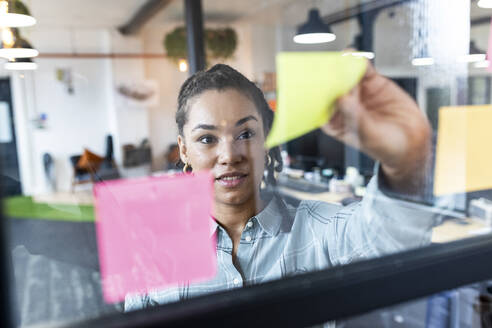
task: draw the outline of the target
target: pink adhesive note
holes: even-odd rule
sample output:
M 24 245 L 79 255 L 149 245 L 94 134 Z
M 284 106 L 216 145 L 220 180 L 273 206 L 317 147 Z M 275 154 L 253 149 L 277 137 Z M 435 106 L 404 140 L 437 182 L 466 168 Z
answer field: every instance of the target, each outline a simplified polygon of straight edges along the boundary
M 489 30 L 489 33 L 488 46 L 486 59 L 489 63 L 488 67 L 487 65 L 487 70 L 488 72 L 492 72 L 492 17 Z
M 97 183 L 94 188 L 97 238 L 104 299 L 108 302 L 121 302 L 127 294 L 144 293 L 157 289 L 161 289 L 183 283 L 203 281 L 214 277 L 216 273 L 216 242 L 210 231 L 213 227 L 212 212 L 213 190 L 212 178 L 209 173 L 199 173 L 192 175 L 179 175 L 171 177 L 155 177 L 130 180 L 123 180 Z

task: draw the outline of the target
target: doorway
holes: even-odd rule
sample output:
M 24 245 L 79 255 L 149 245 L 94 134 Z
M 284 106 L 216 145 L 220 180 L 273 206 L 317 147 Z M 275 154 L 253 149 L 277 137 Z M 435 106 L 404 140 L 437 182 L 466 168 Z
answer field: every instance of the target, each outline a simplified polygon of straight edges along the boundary
M 10 82 L 10 78 L 0 79 L 0 164 L 2 175 L 1 183 L 3 196 L 7 196 L 18 195 L 22 193 L 20 178 L 16 139 L 14 120 L 15 118 L 13 113 L 11 93 Z

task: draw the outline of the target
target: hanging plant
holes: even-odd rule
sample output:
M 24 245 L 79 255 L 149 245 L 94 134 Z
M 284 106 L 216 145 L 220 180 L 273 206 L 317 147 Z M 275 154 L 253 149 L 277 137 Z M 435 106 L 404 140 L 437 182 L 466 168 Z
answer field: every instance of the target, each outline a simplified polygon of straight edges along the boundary
M 177 64 L 180 59 L 187 58 L 187 51 L 186 30 L 184 27 L 177 27 L 171 32 L 166 35 L 164 41 L 164 46 L 166 50 L 167 56 Z
M 206 30 L 205 34 L 206 36 L 206 47 L 208 51 L 207 55 L 214 59 L 227 59 L 232 57 L 237 45 L 237 35 L 235 31 L 231 28 L 224 28 L 222 29 L 210 30 Z
M 2 4 L 2 9 L 5 10 L 5 6 L 9 7 L 8 8 L 8 13 L 19 14 L 26 15 L 30 16 L 31 15 L 29 10 L 27 6 L 20 0 L 1 0 Z
M 30 15 L 30 12 L 27 6 L 20 0 L 15 0 L 11 2 L 12 10 L 12 12 L 14 12 L 18 14 L 29 15 Z
M 212 60 L 224 60 L 232 57 L 237 47 L 237 35 L 234 29 L 230 28 L 221 28 L 217 29 L 205 29 L 204 33 L 205 37 L 204 42 L 205 50 L 207 61 Z M 167 56 L 169 58 L 176 63 L 181 59 L 187 58 L 187 46 L 186 31 L 185 27 L 177 27 L 166 35 L 164 41 L 164 46 L 166 50 Z

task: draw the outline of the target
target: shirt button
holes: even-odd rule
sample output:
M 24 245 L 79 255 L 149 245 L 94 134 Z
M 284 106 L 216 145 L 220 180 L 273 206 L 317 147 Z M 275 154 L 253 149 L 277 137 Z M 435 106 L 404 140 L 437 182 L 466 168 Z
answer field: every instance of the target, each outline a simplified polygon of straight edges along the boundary
M 248 243 L 249 242 L 252 240 L 251 236 L 246 236 L 245 239 Z
M 253 225 L 253 221 L 252 223 L 251 221 L 247 223 L 247 227 L 251 228 Z
M 233 283 L 235 285 L 239 285 L 240 282 L 238 278 L 234 278 Z

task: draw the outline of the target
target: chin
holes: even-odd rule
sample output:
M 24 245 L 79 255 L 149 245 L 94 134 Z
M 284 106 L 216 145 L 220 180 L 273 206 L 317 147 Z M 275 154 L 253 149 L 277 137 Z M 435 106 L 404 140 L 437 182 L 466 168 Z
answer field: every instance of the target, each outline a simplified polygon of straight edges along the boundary
M 215 202 L 217 203 L 229 205 L 241 205 L 246 203 L 254 197 L 254 193 L 251 189 L 247 190 L 242 189 L 226 191 L 222 190 L 216 190 L 219 188 L 216 188 L 215 195 Z

